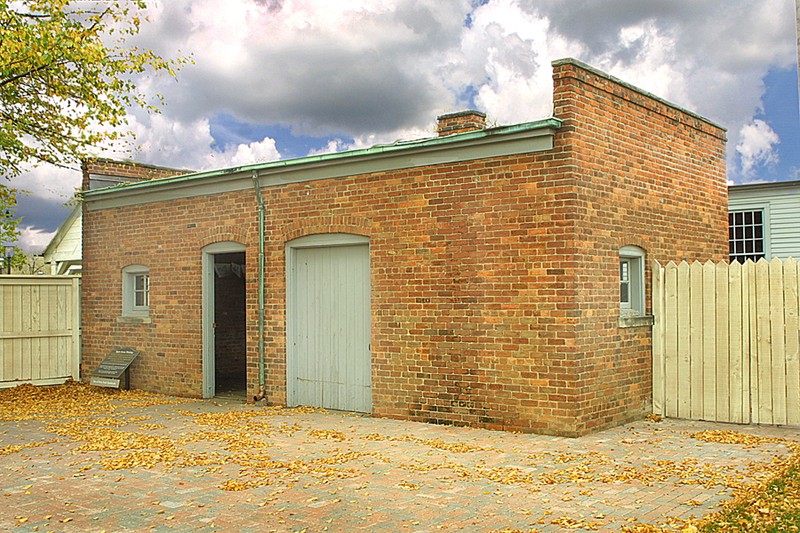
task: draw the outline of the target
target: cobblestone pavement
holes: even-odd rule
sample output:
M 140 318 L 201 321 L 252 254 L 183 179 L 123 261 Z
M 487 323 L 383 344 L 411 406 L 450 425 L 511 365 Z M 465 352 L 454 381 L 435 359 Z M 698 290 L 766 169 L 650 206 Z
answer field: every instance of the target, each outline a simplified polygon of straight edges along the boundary
M 250 406 L 230 400 L 172 401 L 158 405 L 119 405 L 113 412 L 81 418 L 37 419 L 0 422 L 0 531 L 224 531 L 247 532 L 288 531 L 389 531 L 410 532 L 463 531 L 616 531 L 635 522 L 657 523 L 707 514 L 730 495 L 736 484 L 757 479 L 771 461 L 790 452 L 778 439 L 798 439 L 797 429 L 739 426 L 672 420 L 642 421 L 582 438 L 572 439 L 430 425 L 306 409 L 284 409 Z M 696 434 L 721 431 L 745 433 L 763 438 L 746 444 L 707 442 Z

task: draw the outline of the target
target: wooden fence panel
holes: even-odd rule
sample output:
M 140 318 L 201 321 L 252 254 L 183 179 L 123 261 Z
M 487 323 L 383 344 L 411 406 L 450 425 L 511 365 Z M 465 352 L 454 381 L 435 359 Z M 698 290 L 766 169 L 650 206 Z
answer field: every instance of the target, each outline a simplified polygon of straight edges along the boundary
M 689 326 L 690 308 L 690 296 L 687 290 L 679 291 L 677 287 L 689 287 L 689 265 L 684 262 L 677 268 L 677 283 L 676 288 L 678 299 L 678 311 L 676 328 L 678 337 L 678 348 L 677 352 L 678 362 L 678 379 L 677 386 L 679 391 L 685 391 L 688 385 L 688 393 L 678 394 L 678 418 L 691 418 L 691 373 L 690 330 Z
M 770 307 L 769 311 L 770 319 L 770 333 L 771 355 L 770 359 L 771 379 L 769 391 L 770 402 L 772 406 L 772 424 L 778 424 L 785 425 L 787 416 L 786 403 L 786 389 L 787 375 L 785 345 L 785 314 L 783 264 L 779 259 L 773 259 L 769 264 L 770 291 L 769 295 Z
M 728 264 L 670 262 L 665 267 L 656 262 L 653 267 L 653 310 L 655 317 L 653 335 L 654 394 L 653 401 L 654 412 L 667 416 L 726 422 L 800 425 L 800 289 L 800 265 L 792 259 L 784 261 L 775 259 L 770 262 L 765 261 Z
M 729 348 L 730 343 L 729 334 L 729 328 L 730 318 L 728 312 L 730 307 L 729 296 L 729 278 L 726 265 L 722 264 L 715 265 L 709 263 L 713 270 L 716 294 L 716 304 L 714 308 L 715 320 L 715 336 L 714 351 L 712 355 L 707 357 L 712 360 L 713 369 L 715 373 L 713 378 L 716 385 L 715 404 L 715 417 L 732 418 L 731 402 L 732 394 L 730 387 L 731 382 L 730 377 L 733 373 Z
M 661 320 L 661 326 L 665 332 L 664 338 L 658 341 L 665 351 L 672 354 L 679 354 L 679 332 L 676 321 L 665 322 L 665 316 L 677 316 L 679 308 L 677 287 L 678 279 L 678 269 L 670 269 L 663 273 L 665 295 L 660 298 L 664 303 L 664 317 L 655 316 L 656 320 Z M 659 365 L 666 380 L 664 388 L 664 397 L 661 403 L 664 407 L 663 413 L 675 417 L 679 416 L 679 396 L 678 392 L 680 383 L 679 365 L 674 364 L 667 366 L 663 360 Z
M 798 288 L 800 277 L 798 273 L 798 263 L 791 258 L 784 262 L 784 287 L 786 344 L 785 348 L 786 356 L 786 374 L 788 378 L 786 385 L 786 406 L 800 405 L 800 379 L 791 379 L 791 376 L 800 376 L 800 321 L 797 316 L 800 309 L 800 292 Z M 800 426 L 800 409 L 791 409 L 787 410 L 786 424 Z
M 725 263 L 720 264 L 720 270 L 727 271 L 728 295 L 728 341 L 727 348 L 730 373 L 727 377 L 730 401 L 729 421 L 736 423 L 750 423 L 750 388 L 749 361 L 749 318 L 748 309 L 747 274 L 743 271 L 741 263 L 735 262 L 728 267 Z
M 771 384 L 772 373 L 770 368 L 771 360 L 770 346 L 771 338 L 771 332 L 769 320 L 769 284 L 770 280 L 769 271 L 769 264 L 765 261 L 761 261 L 755 264 L 755 296 L 754 300 L 755 310 L 755 348 L 751 353 L 751 367 L 754 371 L 755 385 L 751 392 L 753 399 L 753 422 L 759 424 L 772 424 L 772 405 L 768 394 Z
M 703 323 L 703 267 L 698 261 L 690 265 L 689 273 L 690 301 L 688 329 L 690 333 L 689 364 L 690 404 L 689 418 L 703 419 L 703 395 L 703 338 L 704 334 Z
M 59 276 L 1 276 L 0 281 L 0 388 L 15 386 L 22 383 L 30 383 L 42 385 L 61 383 L 68 379 L 79 379 L 80 349 L 80 313 L 79 278 Z
M 663 412 L 665 408 L 664 402 L 667 383 L 667 377 L 664 371 L 663 359 L 659 365 L 653 365 L 653 401 L 655 410 Z M 664 278 L 662 269 L 655 269 L 652 271 L 653 277 L 653 281 L 652 285 L 653 297 L 652 304 L 653 314 L 656 320 L 663 320 L 665 303 L 664 298 Z M 666 340 L 665 335 L 653 338 L 654 352 L 659 352 L 663 353 Z M 659 326 L 663 331 L 663 323 Z M 660 346 L 654 346 L 657 342 Z
M 716 369 L 718 359 L 716 338 L 717 324 L 715 297 L 717 291 L 715 266 L 710 261 L 702 265 L 702 324 L 702 371 L 703 375 L 701 388 L 702 392 L 702 418 L 707 419 L 713 419 L 717 417 L 716 411 L 717 395 L 717 378 Z

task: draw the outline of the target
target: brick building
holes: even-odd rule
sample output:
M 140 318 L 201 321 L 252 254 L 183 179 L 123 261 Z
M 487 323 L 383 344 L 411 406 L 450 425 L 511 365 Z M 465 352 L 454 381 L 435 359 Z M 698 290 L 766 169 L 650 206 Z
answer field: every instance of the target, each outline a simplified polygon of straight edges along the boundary
M 186 396 L 215 396 L 219 380 L 246 383 L 248 396 L 275 404 L 314 405 L 413 420 L 576 436 L 625 422 L 649 412 L 651 399 L 650 308 L 647 285 L 650 260 L 725 259 L 727 252 L 727 202 L 724 130 L 710 122 L 574 60 L 554 61 L 554 117 L 531 123 L 487 128 L 481 112 L 457 113 L 440 117 L 438 137 L 359 150 L 173 177 L 85 193 L 82 374 L 89 375 L 112 348 L 131 345 L 141 351 L 131 370 L 132 387 Z

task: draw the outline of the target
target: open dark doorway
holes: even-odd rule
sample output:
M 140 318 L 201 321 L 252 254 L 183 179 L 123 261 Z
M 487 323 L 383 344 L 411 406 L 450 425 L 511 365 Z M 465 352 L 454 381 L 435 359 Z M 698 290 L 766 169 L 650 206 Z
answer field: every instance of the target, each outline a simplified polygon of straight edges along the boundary
M 246 388 L 246 340 L 245 279 L 245 252 L 214 254 L 214 261 L 214 350 L 215 372 L 215 395 L 238 395 L 245 396 Z

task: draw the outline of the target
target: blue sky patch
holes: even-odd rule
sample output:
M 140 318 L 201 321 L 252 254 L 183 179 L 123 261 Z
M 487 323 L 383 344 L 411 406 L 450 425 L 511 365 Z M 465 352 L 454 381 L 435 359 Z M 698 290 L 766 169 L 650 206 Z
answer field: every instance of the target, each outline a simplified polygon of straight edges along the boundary
M 764 107 L 763 112 L 756 114 L 755 118 L 765 120 L 780 138 L 780 143 L 775 147 L 779 157 L 778 163 L 771 168 L 762 169 L 759 173 L 759 179 L 770 181 L 782 181 L 794 179 L 800 179 L 800 106 L 798 96 L 798 74 L 796 65 L 786 69 L 771 69 L 764 79 L 766 90 L 763 100 Z
M 314 151 L 322 150 L 331 140 L 337 139 L 346 143 L 353 143 L 353 138 L 299 136 L 293 134 L 288 126 L 277 124 L 266 125 L 241 122 L 228 113 L 220 113 L 211 118 L 209 123 L 211 136 L 214 140 L 212 148 L 219 151 L 223 150 L 226 146 L 260 141 L 267 137 L 274 139 L 276 143 L 276 147 L 281 155 L 281 159 L 289 159 L 303 157 Z

